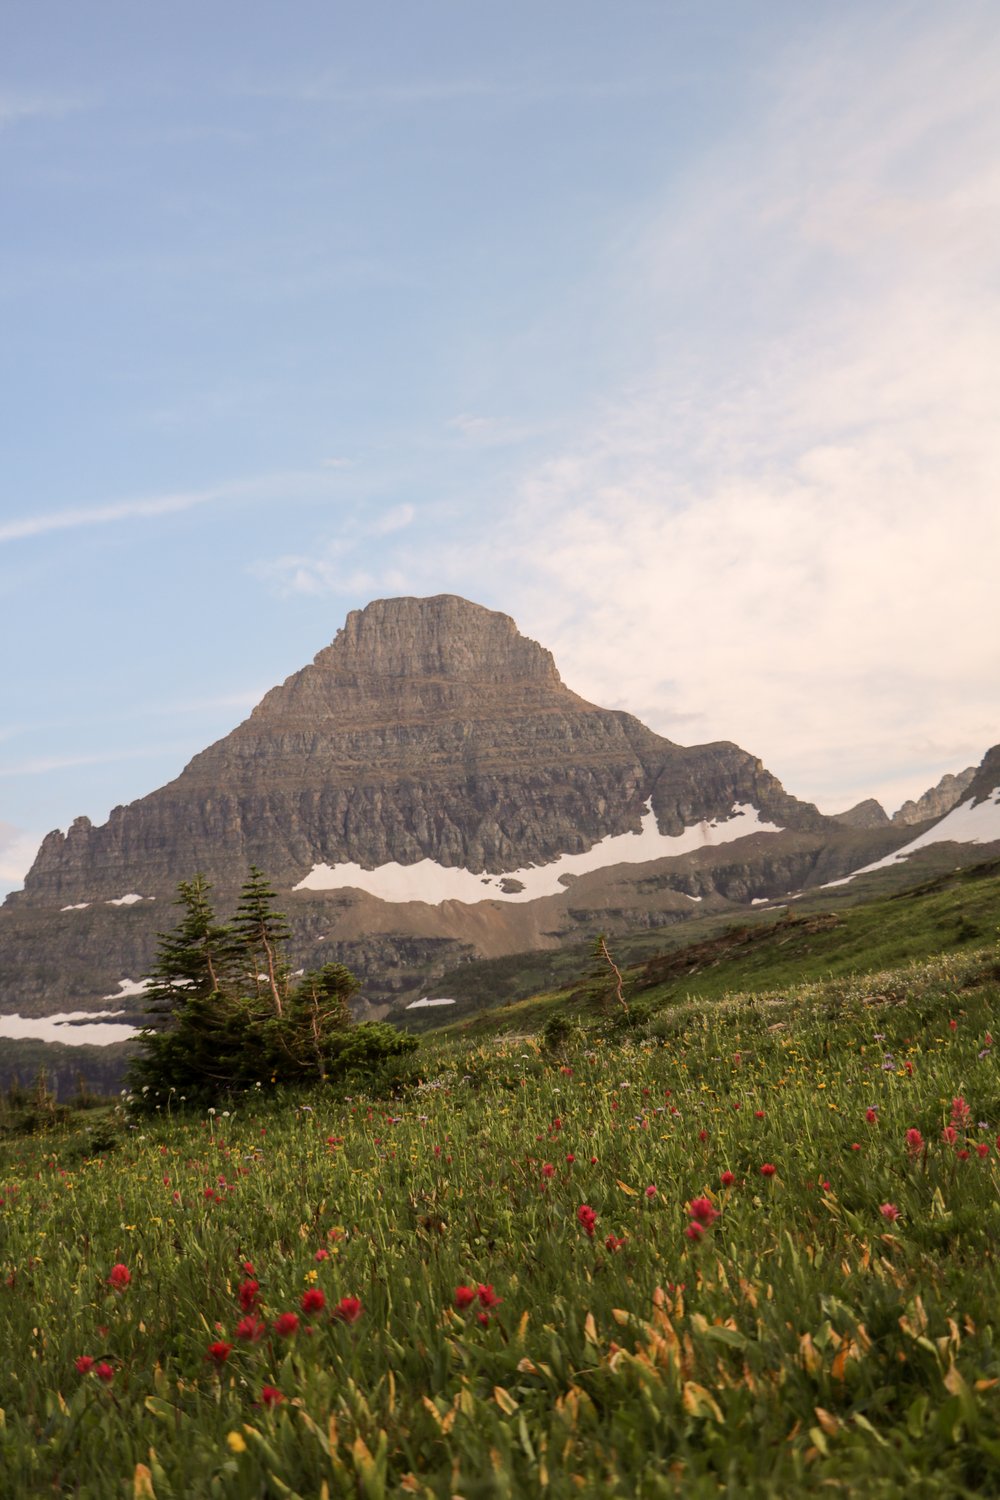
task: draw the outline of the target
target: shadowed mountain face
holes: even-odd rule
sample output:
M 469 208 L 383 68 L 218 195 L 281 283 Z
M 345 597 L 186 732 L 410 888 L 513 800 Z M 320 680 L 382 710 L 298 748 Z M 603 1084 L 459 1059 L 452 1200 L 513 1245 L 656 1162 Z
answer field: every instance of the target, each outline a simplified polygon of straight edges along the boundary
M 252 863 L 260 866 L 280 892 L 296 933 L 296 958 L 308 964 L 337 958 L 360 967 L 370 992 L 405 987 L 407 974 L 429 973 L 440 949 L 452 963 L 464 953 L 513 951 L 575 938 L 612 897 L 592 873 L 514 914 L 490 900 L 470 904 L 428 896 L 396 905 L 351 891 L 293 891 L 316 867 L 434 864 L 493 876 L 583 853 L 604 839 L 639 831 L 648 806 L 663 836 L 730 819 L 736 806 L 757 810 L 757 822 L 788 831 L 740 839 L 737 854 L 718 861 L 704 850 L 670 861 L 671 873 L 653 884 L 671 920 L 681 920 L 686 902 L 708 898 L 747 900 L 783 894 L 822 869 L 835 874 L 893 849 L 906 830 L 846 830 L 788 794 L 754 757 L 728 742 L 685 749 L 650 731 L 632 716 L 590 705 L 563 685 L 550 653 L 519 633 L 512 619 L 453 596 L 378 601 L 350 614 L 333 642 L 308 666 L 268 693 L 244 724 L 194 758 L 177 779 L 93 826 L 84 818 L 45 839 L 24 886 L 0 911 L 0 1009 L 94 1002 L 147 970 L 179 881 L 203 871 L 225 913 Z M 633 911 L 617 891 L 614 900 L 621 922 Z

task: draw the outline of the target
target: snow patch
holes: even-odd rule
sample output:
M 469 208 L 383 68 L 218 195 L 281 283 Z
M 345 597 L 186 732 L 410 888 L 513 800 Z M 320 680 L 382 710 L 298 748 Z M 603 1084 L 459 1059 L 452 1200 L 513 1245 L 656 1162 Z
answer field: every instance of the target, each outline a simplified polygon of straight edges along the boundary
M 152 985 L 152 981 L 147 979 L 136 982 L 129 978 L 123 978 L 118 981 L 118 992 L 102 996 L 102 999 L 116 1001 L 143 995 Z
M 59 909 L 63 912 L 80 910 L 88 908 L 90 904 L 89 902 L 83 902 L 79 903 L 67 905 Z
M 728 818 L 694 825 L 677 835 L 661 834 L 649 801 L 639 831 L 608 836 L 581 854 L 562 854 L 549 863 L 495 875 L 475 873 L 459 867 L 445 867 L 428 858 L 406 866 L 393 862 L 369 871 L 352 862 L 334 866 L 319 864 L 292 889 L 327 890 L 354 888 L 390 902 L 421 901 L 432 905 L 451 900 L 472 904 L 485 900 L 525 902 L 547 896 L 565 894 L 567 879 L 623 863 L 640 864 L 729 842 L 757 832 L 778 833 L 781 827 L 762 821 L 753 804 L 735 804 Z M 518 882 L 522 890 L 503 890 L 504 882 Z
M 887 867 L 905 859 L 920 849 L 941 842 L 972 843 L 988 843 L 1000 841 L 1000 787 L 996 787 L 985 800 L 975 805 L 971 798 L 955 807 L 931 828 L 895 852 L 856 870 L 846 877 L 826 883 L 823 889 L 847 884 L 859 875 Z
M 33 1039 L 73 1046 L 90 1045 L 106 1045 L 126 1040 L 138 1034 L 140 1028 L 130 1024 L 104 1021 L 95 1018 L 120 1016 L 122 1011 L 77 1011 L 42 1017 L 23 1017 L 18 1014 L 0 1015 L 0 1037 L 10 1039 Z
M 453 1005 L 457 1003 L 454 999 L 444 998 L 434 998 L 424 997 L 410 1003 L 406 1007 L 407 1010 L 418 1008 L 424 1008 Z
M 130 906 L 143 901 L 152 901 L 156 899 L 152 897 L 145 897 L 137 893 L 132 892 L 124 895 L 120 898 L 112 898 L 104 903 L 117 906 Z

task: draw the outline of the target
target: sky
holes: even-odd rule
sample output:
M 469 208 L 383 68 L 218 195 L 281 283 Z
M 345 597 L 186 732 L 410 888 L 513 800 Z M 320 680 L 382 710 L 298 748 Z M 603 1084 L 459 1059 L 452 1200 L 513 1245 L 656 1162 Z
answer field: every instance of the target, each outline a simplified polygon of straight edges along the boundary
M 153 791 L 333 639 L 347 612 L 379 597 L 456 593 L 506 613 L 551 651 L 571 688 L 686 745 L 727 738 L 758 756 L 791 792 L 831 813 L 876 795 L 890 811 L 1000 741 L 1000 292 L 996 248 L 1000 240 L 1000 36 L 995 3 L 802 0 L 364 0 L 216 0 L 137 7 L 132 0 L 5 0 L 0 38 L 0 892 L 19 886 L 44 833 Z

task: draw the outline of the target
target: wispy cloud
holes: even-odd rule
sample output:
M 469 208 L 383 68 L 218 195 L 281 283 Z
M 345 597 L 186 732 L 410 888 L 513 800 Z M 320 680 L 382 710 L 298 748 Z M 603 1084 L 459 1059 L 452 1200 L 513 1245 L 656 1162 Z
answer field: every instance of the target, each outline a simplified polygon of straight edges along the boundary
M 72 768 L 115 763 L 140 759 L 158 759 L 178 752 L 183 753 L 189 747 L 161 744 L 145 747 L 118 748 L 86 754 L 59 756 L 44 756 L 27 759 L 11 765 L 0 765 L 0 778 L 13 778 L 46 774 Z
M 30 94 L 7 89 L 0 85 L 0 128 L 31 120 L 56 119 L 93 107 L 94 101 L 85 97 L 42 93 Z
M 320 493 L 328 489 L 333 481 L 333 474 L 310 471 L 291 471 L 226 482 L 208 487 L 57 511 L 0 523 L 0 544 L 31 538 L 59 531 L 153 518 L 222 502 L 263 500 L 271 497 L 287 499 Z

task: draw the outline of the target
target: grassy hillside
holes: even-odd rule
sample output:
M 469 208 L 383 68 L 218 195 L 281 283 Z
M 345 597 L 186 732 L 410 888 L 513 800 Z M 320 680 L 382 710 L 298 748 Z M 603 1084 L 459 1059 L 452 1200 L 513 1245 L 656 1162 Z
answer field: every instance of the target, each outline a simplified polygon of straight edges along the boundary
M 1000 861 L 994 860 L 939 876 L 914 887 L 853 905 L 834 904 L 824 898 L 836 893 L 822 892 L 775 912 L 757 913 L 734 925 L 731 918 L 702 923 L 697 941 L 690 941 L 695 925 L 685 924 L 686 941 L 664 949 L 662 935 L 641 934 L 637 942 L 611 940 L 611 951 L 627 974 L 629 995 L 650 1010 L 689 997 L 713 1000 L 731 993 L 776 991 L 787 986 L 830 976 L 871 973 L 932 954 L 968 952 L 996 939 L 1000 930 Z M 593 982 L 596 967 L 588 948 L 568 954 L 516 956 L 501 962 L 494 1004 L 485 1003 L 494 964 L 470 965 L 471 981 L 464 997 L 457 985 L 450 991 L 468 1003 L 471 994 L 481 998 L 474 1013 L 441 1026 L 439 1013 L 429 1012 L 423 1026 L 444 1035 L 481 1036 L 498 1030 L 532 1031 L 556 1011 L 565 1010 L 585 1020 L 597 1017 L 609 1007 L 607 985 Z M 522 978 L 542 981 L 527 996 L 517 983 Z M 552 978 L 545 982 L 545 960 L 555 957 L 562 966 L 551 965 Z

